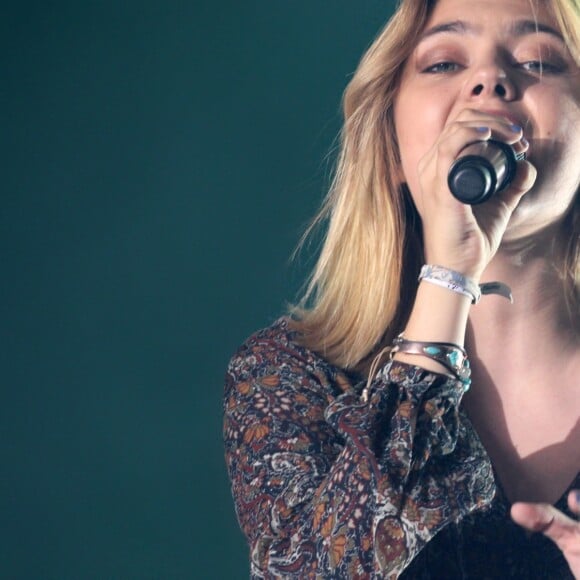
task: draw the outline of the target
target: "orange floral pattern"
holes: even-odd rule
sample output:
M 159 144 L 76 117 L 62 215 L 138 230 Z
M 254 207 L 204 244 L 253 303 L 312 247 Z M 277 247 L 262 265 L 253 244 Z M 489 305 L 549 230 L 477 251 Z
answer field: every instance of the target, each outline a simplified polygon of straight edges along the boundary
M 362 378 L 332 366 L 317 355 L 298 345 L 284 318 L 271 327 L 253 335 L 235 354 L 228 369 L 224 402 L 224 432 L 227 464 L 239 522 L 250 543 L 251 578 L 388 578 L 429 579 L 496 578 L 557 579 L 573 578 L 558 549 L 540 534 L 529 536 L 509 519 L 509 505 L 495 481 L 491 462 L 471 424 L 460 409 L 463 386 L 451 378 L 398 362 L 384 364 L 372 382 L 368 403 L 361 400 Z M 557 506 L 566 512 L 564 496 Z M 580 486 L 580 475 L 572 485 Z

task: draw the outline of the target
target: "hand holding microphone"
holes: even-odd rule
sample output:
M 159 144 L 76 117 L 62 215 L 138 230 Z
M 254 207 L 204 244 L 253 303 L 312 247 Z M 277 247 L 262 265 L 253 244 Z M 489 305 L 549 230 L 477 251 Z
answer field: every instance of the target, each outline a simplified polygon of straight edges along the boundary
M 448 185 L 453 196 L 463 203 L 473 205 L 482 203 L 490 199 L 493 195 L 509 186 L 515 176 L 517 168 L 517 161 L 525 159 L 525 153 L 516 154 L 513 148 L 509 145 L 500 141 L 488 140 L 470 144 L 462 150 L 459 156 L 451 166 L 448 175 Z
M 435 142 L 418 161 L 416 176 L 409 170 L 410 191 L 422 221 L 425 258 L 430 263 L 442 265 L 476 279 L 480 276 L 499 247 L 513 213 L 523 197 L 534 185 L 537 170 L 526 158 L 518 162 L 518 154 L 530 152 L 530 145 L 523 134 L 522 121 L 486 112 L 465 109 L 444 126 Z M 476 180 L 466 179 L 475 172 Z M 462 200 L 458 204 L 455 195 Z M 450 189 L 456 192 L 452 196 Z

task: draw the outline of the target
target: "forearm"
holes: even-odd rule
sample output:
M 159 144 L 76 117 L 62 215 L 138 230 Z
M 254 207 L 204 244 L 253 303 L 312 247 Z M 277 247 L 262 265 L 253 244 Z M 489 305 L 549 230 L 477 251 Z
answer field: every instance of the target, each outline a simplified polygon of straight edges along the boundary
M 486 499 L 467 493 L 468 505 L 458 505 L 450 490 L 466 488 L 471 480 L 464 472 L 466 458 L 472 458 L 465 436 L 457 447 L 459 432 L 458 405 L 463 391 L 454 381 L 430 374 L 418 368 L 394 363 L 381 369 L 371 384 L 369 401 L 364 403 L 355 392 L 338 397 L 326 408 L 309 405 L 305 398 L 320 390 L 314 383 L 305 390 L 295 391 L 300 381 L 280 387 L 295 400 L 302 400 L 309 424 L 295 423 L 290 430 L 283 415 L 273 417 L 256 413 L 237 396 L 237 404 L 226 415 L 226 430 L 236 438 L 226 440 L 227 455 L 240 521 L 252 545 L 253 569 L 256 577 L 311 577 L 347 574 L 348 570 L 357 569 L 366 574 L 381 572 L 385 577 L 400 573 L 439 529 Z M 258 394 L 260 378 L 242 390 Z M 429 506 L 422 506 L 427 488 L 430 499 Z M 437 477 L 431 476 L 431 464 L 437 471 Z M 342 446 L 337 455 L 328 452 Z
M 404 333 L 405 339 L 426 342 L 440 342 L 451 343 L 464 346 L 465 334 L 469 312 L 472 305 L 469 297 L 427 282 L 420 282 L 418 289 L 416 299 Z M 430 371 L 448 373 L 448 370 L 439 363 L 426 356 L 406 354 L 401 352 L 394 355 L 394 359 L 410 364 L 418 365 Z

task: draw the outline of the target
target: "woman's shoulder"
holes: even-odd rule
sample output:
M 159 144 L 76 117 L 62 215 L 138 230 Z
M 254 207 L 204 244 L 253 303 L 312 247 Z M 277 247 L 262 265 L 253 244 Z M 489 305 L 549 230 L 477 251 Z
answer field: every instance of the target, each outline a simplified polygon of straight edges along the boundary
M 330 387 L 332 391 L 343 391 L 351 387 L 356 377 L 331 364 L 320 355 L 301 344 L 299 332 L 292 327 L 292 320 L 286 316 L 278 319 L 273 324 L 250 335 L 235 352 L 228 366 L 228 382 L 238 382 L 261 378 L 277 383 L 281 379 L 303 379 L 306 383 L 314 380 L 319 384 Z
M 271 352 L 281 355 L 285 353 L 291 353 L 296 356 L 306 359 L 313 362 L 324 361 L 316 353 L 304 347 L 300 343 L 300 335 L 298 331 L 293 329 L 291 320 L 287 315 L 279 318 L 269 326 L 261 329 L 251 334 L 241 345 L 237 350 L 234 356 L 253 354 L 263 354 Z

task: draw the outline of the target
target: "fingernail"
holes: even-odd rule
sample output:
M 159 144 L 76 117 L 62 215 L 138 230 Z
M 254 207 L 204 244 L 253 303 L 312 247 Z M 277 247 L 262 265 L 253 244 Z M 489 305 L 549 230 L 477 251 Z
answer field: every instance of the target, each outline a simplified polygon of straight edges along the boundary
M 481 127 L 476 127 L 476 130 L 481 133 L 485 133 L 489 131 L 489 128 L 487 127 L 483 127 L 483 126 Z
M 513 132 L 518 133 L 522 131 L 522 127 L 516 124 L 512 124 L 510 127 L 510 128 Z
M 523 146 L 528 147 L 529 145 L 529 144 L 528 140 L 524 137 L 522 137 L 521 140 L 520 140 Z
M 580 490 L 576 490 L 571 493 L 573 493 L 576 504 L 580 505 Z

